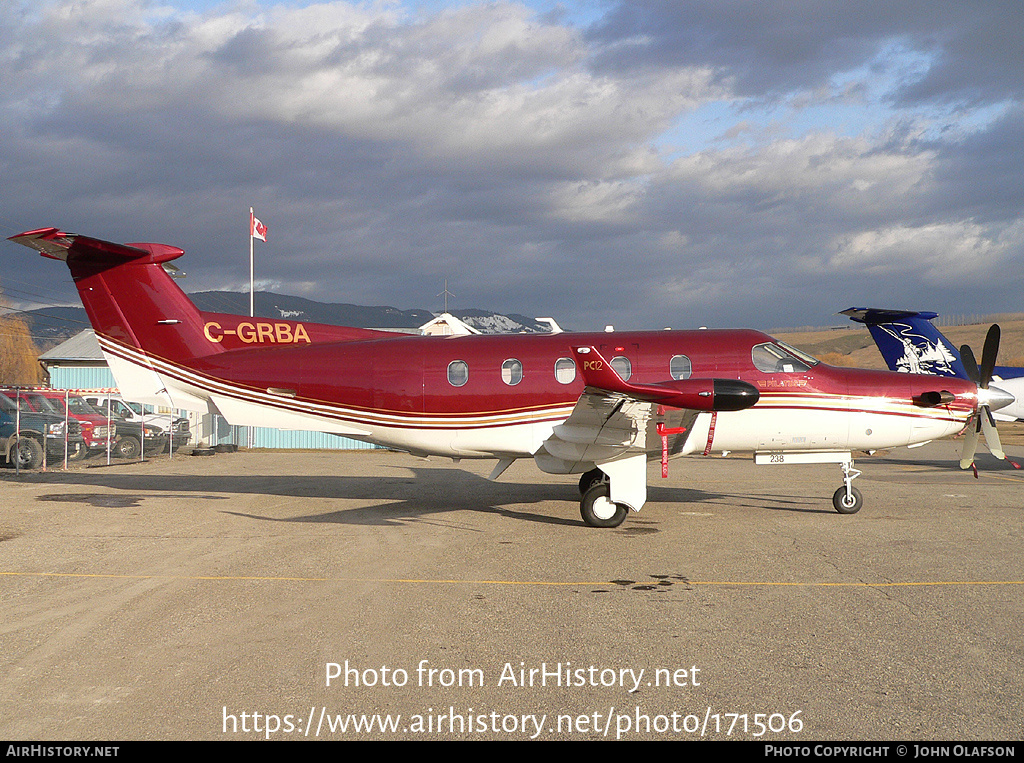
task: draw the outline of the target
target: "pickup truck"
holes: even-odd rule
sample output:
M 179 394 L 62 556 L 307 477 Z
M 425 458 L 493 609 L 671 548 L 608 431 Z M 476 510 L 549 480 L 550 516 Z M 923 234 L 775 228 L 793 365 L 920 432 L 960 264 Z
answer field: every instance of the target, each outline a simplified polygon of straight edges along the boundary
M 108 424 L 105 418 L 87 404 L 78 396 L 62 391 L 45 388 L 21 389 L 19 397 L 23 405 L 28 405 L 34 412 L 55 414 L 63 418 L 73 419 L 79 422 L 85 447 L 69 453 L 69 459 L 74 460 L 84 459 L 91 454 L 106 451 L 108 447 L 114 448 L 117 435 L 116 426 L 112 423 Z M 14 390 L 4 389 L 0 391 L 13 398 L 18 393 Z M 65 412 L 65 401 L 68 408 Z
M 66 422 L 64 417 L 49 413 L 41 413 L 31 410 L 27 404 L 18 405 L 16 392 L 13 397 L 0 392 L 0 455 L 7 464 L 23 469 L 35 469 L 42 465 L 44 458 L 44 448 L 48 460 L 55 463 L 63 460 L 65 453 L 75 453 L 85 448 L 79 422 L 71 418 Z
M 67 416 L 79 422 L 85 437 L 86 455 L 107 450 L 109 440 L 111 453 L 115 457 L 132 460 L 140 458 L 144 454 L 155 454 L 164 450 L 168 439 L 161 428 L 155 425 L 125 421 L 115 414 L 110 416 L 95 409 L 78 394 L 46 388 L 32 388 L 19 391 L 24 404 L 39 412 L 55 412 L 63 419 L 65 415 L 65 398 L 67 402 Z M 15 390 L 2 389 L 8 397 L 14 396 Z M 143 430 L 145 439 L 143 448 Z
M 163 432 L 171 434 L 167 448 L 175 450 L 188 443 L 191 437 L 189 419 L 171 414 L 146 413 L 141 403 L 127 401 L 118 395 L 108 394 L 96 394 L 90 393 L 84 398 L 89 404 L 105 415 L 109 404 L 111 414 L 117 416 L 121 420 L 160 427 Z

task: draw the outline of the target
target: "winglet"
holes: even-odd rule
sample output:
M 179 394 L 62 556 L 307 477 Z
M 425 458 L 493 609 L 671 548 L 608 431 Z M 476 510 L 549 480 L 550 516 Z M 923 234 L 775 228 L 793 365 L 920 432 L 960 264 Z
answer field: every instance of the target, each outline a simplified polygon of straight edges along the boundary
M 573 347 L 575 359 L 587 387 L 675 408 L 704 411 L 735 411 L 751 407 L 759 400 L 759 392 L 752 384 L 734 379 L 695 378 L 662 382 L 651 384 L 638 384 L 624 381 L 594 346 Z

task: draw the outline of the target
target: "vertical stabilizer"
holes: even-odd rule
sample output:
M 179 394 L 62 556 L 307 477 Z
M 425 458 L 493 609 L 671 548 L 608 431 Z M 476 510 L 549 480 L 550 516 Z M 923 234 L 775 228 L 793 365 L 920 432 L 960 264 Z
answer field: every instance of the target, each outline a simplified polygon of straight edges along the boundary
M 841 312 L 852 320 L 867 325 L 870 333 L 890 370 L 951 377 L 968 378 L 957 349 L 931 322 L 938 315 L 933 312 L 900 311 L 871 308 L 851 308 Z
M 165 270 L 164 265 L 184 253 L 180 248 L 159 244 L 140 243 L 123 245 L 63 232 L 55 228 L 44 228 L 12 236 L 11 240 L 37 250 L 44 256 L 65 261 L 68 265 L 101 348 L 122 393 L 139 402 L 198 410 L 208 410 L 207 400 L 195 396 L 190 389 L 174 380 L 174 369 L 189 365 L 194 358 L 224 352 L 223 348 L 205 338 L 201 314 Z
M 164 264 L 183 255 L 183 250 L 168 245 L 144 243 L 117 244 L 48 228 L 20 234 L 9 239 L 40 251 L 44 256 L 64 260 L 70 269 L 89 319 L 100 338 L 173 363 L 224 351 L 204 337 L 202 315 L 165 270 Z

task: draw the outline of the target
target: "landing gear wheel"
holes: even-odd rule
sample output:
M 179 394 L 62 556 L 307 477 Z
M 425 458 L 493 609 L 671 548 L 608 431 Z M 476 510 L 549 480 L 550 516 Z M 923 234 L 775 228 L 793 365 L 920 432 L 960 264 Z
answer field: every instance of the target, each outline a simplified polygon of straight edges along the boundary
M 603 482 L 592 485 L 584 494 L 581 501 L 581 515 L 585 523 L 591 527 L 614 528 L 622 524 L 628 512 L 628 507 L 624 504 L 612 502 L 609 498 L 610 488 L 608 484 Z
M 114 452 L 117 457 L 124 459 L 138 459 L 141 452 L 141 444 L 138 438 L 131 436 L 124 436 L 115 443 Z
M 841 514 L 855 514 L 860 510 L 863 504 L 863 499 L 859 490 L 851 487 L 850 490 L 851 495 L 847 497 L 847 490 L 845 486 L 841 486 L 833 495 L 833 503 L 835 510 Z
M 588 490 L 595 485 L 606 481 L 606 475 L 599 468 L 595 468 L 584 473 L 579 480 L 579 491 L 582 497 Z

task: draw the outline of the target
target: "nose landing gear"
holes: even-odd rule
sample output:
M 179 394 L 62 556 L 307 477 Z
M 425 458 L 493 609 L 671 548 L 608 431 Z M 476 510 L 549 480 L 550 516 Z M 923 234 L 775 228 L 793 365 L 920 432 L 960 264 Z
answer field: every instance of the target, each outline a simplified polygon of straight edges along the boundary
M 844 484 L 834 493 L 832 501 L 835 509 L 841 514 L 853 514 L 858 512 L 864 503 L 860 491 L 851 486 L 852 480 L 861 475 L 861 471 L 854 469 L 852 458 L 840 463 L 843 473 Z

